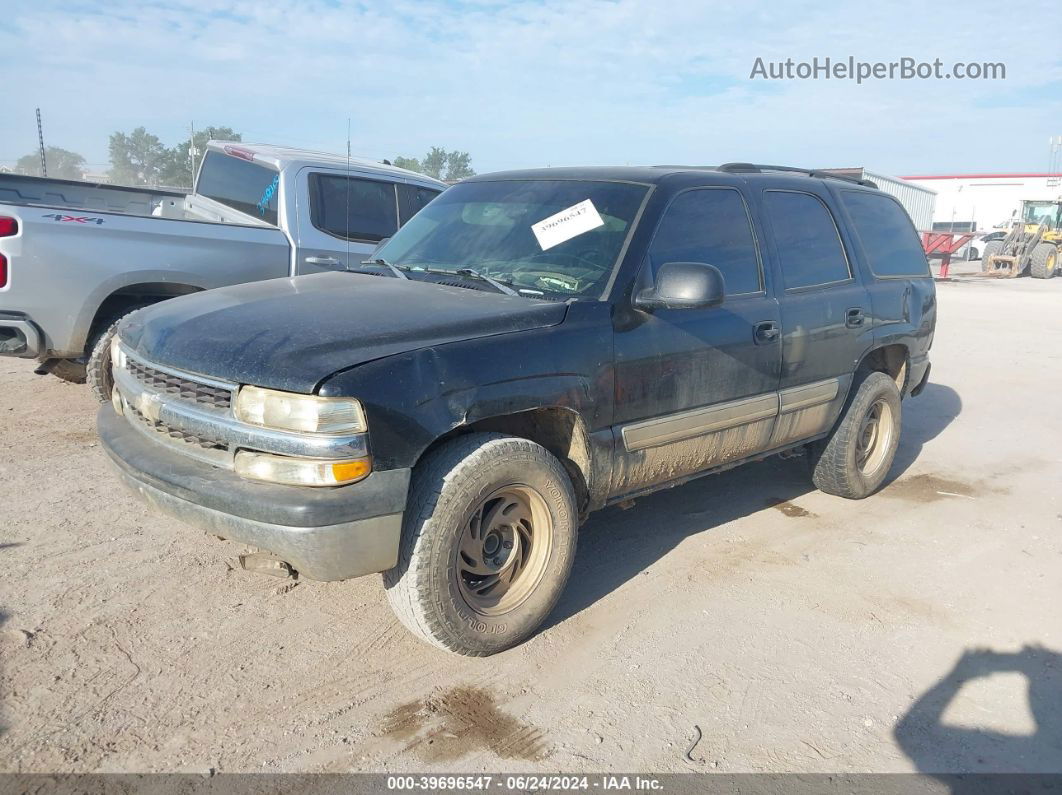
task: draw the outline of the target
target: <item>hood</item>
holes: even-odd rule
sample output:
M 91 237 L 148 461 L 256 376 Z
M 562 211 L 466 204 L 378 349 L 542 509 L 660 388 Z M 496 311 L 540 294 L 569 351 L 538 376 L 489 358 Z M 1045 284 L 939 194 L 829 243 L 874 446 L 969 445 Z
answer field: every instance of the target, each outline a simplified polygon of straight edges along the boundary
M 327 273 L 226 287 L 169 300 L 133 314 L 120 327 L 122 341 L 151 362 L 228 381 L 304 393 L 312 392 L 319 382 L 338 371 L 390 355 L 452 342 L 560 324 L 566 314 L 567 305 L 425 282 L 353 273 Z

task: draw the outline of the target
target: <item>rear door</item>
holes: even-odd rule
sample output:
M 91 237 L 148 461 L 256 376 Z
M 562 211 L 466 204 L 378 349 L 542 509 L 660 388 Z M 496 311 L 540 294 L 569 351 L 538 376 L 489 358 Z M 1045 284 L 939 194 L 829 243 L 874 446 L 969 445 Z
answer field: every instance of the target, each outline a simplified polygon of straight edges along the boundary
M 677 194 L 666 208 L 651 243 L 640 279 L 648 287 L 658 267 L 669 262 L 700 262 L 717 266 L 725 278 L 726 296 L 723 305 L 705 309 L 660 309 L 648 314 L 627 304 L 616 308 L 614 340 L 616 369 L 615 428 L 617 459 L 611 492 L 618 497 L 765 450 L 775 422 L 780 355 L 779 310 L 763 271 L 759 242 L 744 195 L 733 187 L 697 187 Z
M 911 389 L 919 384 L 927 366 L 928 351 L 932 343 L 936 314 L 935 286 L 919 236 L 905 210 L 894 198 L 883 192 L 851 189 L 835 189 L 854 234 L 856 245 L 869 272 L 868 286 L 873 312 L 873 326 L 876 345 L 902 344 L 908 351 L 907 389 Z
M 836 420 L 847 394 L 856 365 L 873 341 L 870 300 L 865 287 L 848 254 L 839 223 L 828 201 L 829 195 L 815 182 L 807 188 L 767 188 L 762 195 L 763 214 L 768 227 L 781 305 L 782 338 L 779 417 L 769 446 L 775 447 L 799 441 L 826 432 Z
M 386 178 L 317 169 L 303 169 L 298 178 L 298 209 L 297 273 L 302 274 L 344 269 L 359 264 L 375 249 L 380 241 L 394 234 L 399 225 L 399 208 L 396 184 Z

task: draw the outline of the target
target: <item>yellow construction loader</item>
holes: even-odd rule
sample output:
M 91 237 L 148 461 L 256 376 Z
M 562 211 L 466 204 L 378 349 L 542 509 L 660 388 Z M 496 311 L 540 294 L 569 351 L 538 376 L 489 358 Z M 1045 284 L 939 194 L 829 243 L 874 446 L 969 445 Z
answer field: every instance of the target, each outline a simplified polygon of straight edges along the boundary
M 982 272 L 1004 277 L 1017 277 L 1027 273 L 1034 278 L 1047 279 L 1054 276 L 1062 259 L 1062 199 L 1056 200 L 1027 200 L 1022 202 L 1020 217 L 1016 217 L 1007 236 L 1001 240 L 985 243 L 982 259 Z

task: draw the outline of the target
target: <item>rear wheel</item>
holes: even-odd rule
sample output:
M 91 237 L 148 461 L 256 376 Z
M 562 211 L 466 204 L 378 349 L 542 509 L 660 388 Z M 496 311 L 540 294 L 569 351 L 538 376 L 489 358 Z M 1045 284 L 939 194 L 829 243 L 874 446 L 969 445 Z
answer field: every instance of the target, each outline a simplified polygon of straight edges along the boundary
M 576 544 L 577 514 L 572 483 L 560 462 L 541 446 L 528 440 L 496 434 L 476 433 L 453 440 L 429 455 L 416 469 L 406 512 L 399 564 L 383 575 L 390 604 L 403 624 L 419 638 L 447 650 L 470 656 L 486 656 L 516 645 L 532 635 L 556 604 L 570 572 Z
M 870 372 L 859 384 L 842 417 L 830 436 L 812 448 L 813 482 L 823 492 L 852 499 L 862 499 L 873 493 L 883 482 L 892 464 L 898 444 L 901 428 L 901 398 L 895 381 L 884 372 Z
M 999 253 L 1002 248 L 1002 243 L 999 241 L 990 241 L 985 244 L 982 252 L 981 263 L 982 272 L 987 273 L 994 273 L 996 269 L 991 263 L 991 257 Z
M 1030 263 L 1030 274 L 1033 278 L 1044 279 L 1052 278 L 1057 273 L 1058 250 L 1055 245 L 1048 243 L 1040 243 L 1033 250 Z
M 50 363 L 47 372 L 67 382 L 78 384 L 83 384 L 86 380 L 86 364 L 72 359 L 57 359 Z

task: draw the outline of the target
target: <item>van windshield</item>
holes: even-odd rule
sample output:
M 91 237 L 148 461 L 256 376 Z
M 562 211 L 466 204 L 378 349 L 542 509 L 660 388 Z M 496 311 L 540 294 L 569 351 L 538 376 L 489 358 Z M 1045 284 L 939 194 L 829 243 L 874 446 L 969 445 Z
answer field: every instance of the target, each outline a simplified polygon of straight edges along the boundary
M 548 293 L 577 298 L 597 298 L 602 295 L 630 232 L 648 188 L 639 184 L 569 180 L 503 180 L 461 183 L 450 188 L 414 216 L 375 255 L 399 267 L 436 272 L 473 271 L 517 287 L 523 294 Z

